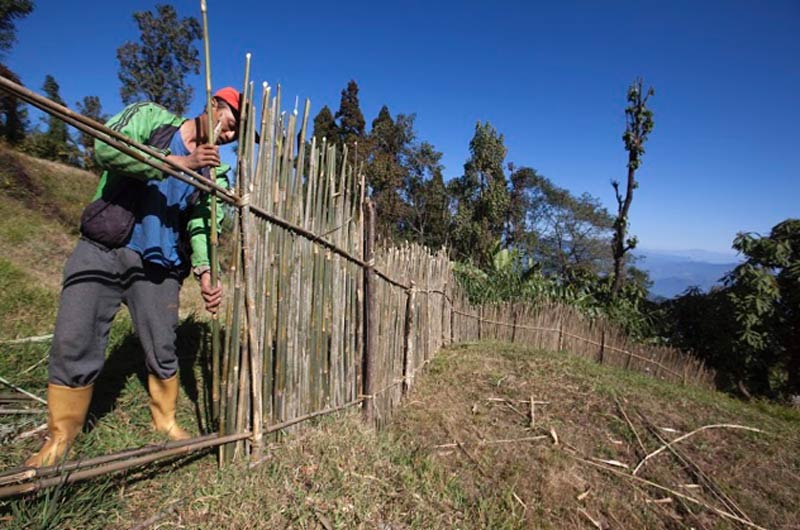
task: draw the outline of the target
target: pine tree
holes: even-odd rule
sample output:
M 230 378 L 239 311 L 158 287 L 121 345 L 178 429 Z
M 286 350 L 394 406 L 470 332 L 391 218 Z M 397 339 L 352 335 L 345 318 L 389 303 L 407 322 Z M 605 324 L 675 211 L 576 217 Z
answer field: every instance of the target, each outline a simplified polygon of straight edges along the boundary
M 471 155 L 464 167 L 464 175 L 454 180 L 450 187 L 457 204 L 454 232 L 453 250 L 459 259 L 472 260 L 482 267 L 491 267 L 493 252 L 503 243 L 504 230 L 509 202 L 509 197 L 503 165 L 507 151 L 504 145 L 503 135 L 498 133 L 489 123 L 482 124 L 478 121 L 470 146 Z
M 102 109 L 102 105 L 98 96 L 85 96 L 82 101 L 76 103 L 76 107 L 79 113 L 98 122 L 103 123 L 109 119 L 108 115 L 104 114 Z M 94 137 L 85 133 L 81 132 L 79 134 L 78 143 L 83 150 L 80 157 L 82 167 L 88 171 L 98 172 L 99 168 L 94 159 Z
M 125 104 L 144 100 L 156 103 L 179 115 L 184 113 L 192 99 L 193 89 L 186 81 L 185 76 L 190 73 L 198 74 L 200 64 L 198 51 L 193 42 L 202 38 L 202 30 L 198 21 L 193 17 L 179 18 L 173 6 L 161 4 L 156 6 L 156 14 L 149 11 L 135 12 L 133 16 L 141 34 L 141 43 L 127 42 L 117 49 L 117 55 L 120 65 L 118 76 L 122 84 L 120 95 Z
M 65 163 L 73 164 L 77 162 L 78 151 L 69 133 L 67 124 L 55 116 L 49 115 L 44 119 L 47 127 L 45 132 L 36 131 L 26 139 L 25 150 L 38 157 Z M 52 75 L 47 74 L 42 89 L 46 97 L 56 103 L 66 107 L 66 104 L 60 95 L 60 86 Z
M 413 117 L 410 123 L 405 117 L 398 116 L 398 123 L 393 120 L 387 107 L 383 106 L 372 124 L 372 128 L 366 142 L 360 144 L 360 156 L 366 158 L 365 173 L 371 196 L 376 205 L 378 223 L 377 230 L 378 236 L 393 239 L 397 237 L 399 229 L 398 222 L 404 215 L 405 206 L 400 196 L 405 170 L 401 163 L 402 152 L 407 142 L 406 133 L 413 122 Z
M 357 83 L 352 79 L 341 93 L 340 106 L 334 117 L 339 121 L 338 129 L 340 142 L 348 147 L 353 156 L 350 160 L 355 160 L 355 143 L 363 141 L 365 134 L 365 120 L 360 107 L 358 95 L 359 89 Z
M 23 104 L 15 97 L 3 92 L 0 96 L 0 137 L 12 145 L 20 144 L 24 139 L 27 122 L 27 115 Z M 32 12 L 34 6 L 32 0 L 0 0 L 0 59 L 4 58 L 6 53 L 11 49 L 16 41 L 16 20 L 26 17 Z M 14 82 L 20 84 L 19 77 L 5 65 L 0 62 L 0 74 Z
M 0 0 L 0 57 L 10 50 L 16 41 L 16 20 L 26 17 L 33 11 L 34 5 L 31 0 Z
M 339 135 L 339 131 L 332 113 L 326 104 L 319 112 L 314 119 L 313 124 L 313 136 L 315 136 L 317 141 L 317 145 L 320 145 L 324 137 L 328 143 L 338 143 Z
M 22 102 L 15 97 L 5 92 L 0 92 L 0 138 L 12 145 L 20 144 L 25 138 L 27 123 L 27 112 Z M 0 63 L 0 75 L 20 85 L 20 81 L 16 74 Z

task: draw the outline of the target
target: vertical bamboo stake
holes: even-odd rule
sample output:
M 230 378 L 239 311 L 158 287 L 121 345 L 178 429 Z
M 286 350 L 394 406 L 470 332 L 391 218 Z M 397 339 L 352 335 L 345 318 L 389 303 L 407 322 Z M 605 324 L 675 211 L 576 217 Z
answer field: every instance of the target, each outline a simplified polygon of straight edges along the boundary
M 513 310 L 513 317 L 512 332 L 511 341 L 513 344 L 516 340 L 516 336 L 518 319 L 518 313 L 515 307 Z
M 364 344 L 362 382 L 363 387 L 362 392 L 364 399 L 363 406 L 364 420 L 371 423 L 374 417 L 373 388 L 374 368 L 374 356 L 377 352 L 377 326 L 376 287 L 374 271 L 375 215 L 374 203 L 368 199 L 364 205 L 366 210 L 365 215 L 366 220 L 364 248 L 364 261 L 366 265 L 364 273 Z
M 206 0 L 201 0 L 201 10 L 203 23 L 205 65 L 206 107 L 208 127 L 207 135 L 209 145 L 215 145 L 214 116 L 213 112 L 211 86 L 210 51 L 207 9 Z M 216 312 L 212 317 L 212 413 L 214 423 L 218 422 L 219 418 L 220 384 L 220 363 L 219 322 Z M 217 286 L 218 275 L 217 252 L 218 241 L 217 226 L 217 200 L 216 193 L 212 190 L 210 209 L 210 251 L 209 255 L 211 272 L 211 282 L 212 288 Z M 216 182 L 216 169 L 212 167 L 209 171 L 209 177 L 212 182 Z
M 416 291 L 414 282 L 410 281 L 410 287 L 407 291 L 407 296 L 404 327 L 404 346 L 402 375 L 403 379 L 402 388 L 402 394 L 405 395 L 410 387 L 410 383 L 409 379 L 412 377 L 409 373 L 409 359 L 414 359 L 414 332 L 413 334 L 414 318 L 415 296 Z
M 248 171 L 241 171 L 242 178 L 241 187 L 244 193 L 240 210 L 242 232 L 244 244 L 242 248 L 245 280 L 245 310 L 247 326 L 250 366 L 252 405 L 252 451 L 251 455 L 254 460 L 260 459 L 262 448 L 263 404 L 261 399 L 262 357 L 256 331 L 258 325 L 256 321 L 255 282 L 255 271 L 253 255 L 254 239 L 254 231 L 253 219 L 250 213 L 250 198 L 253 194 L 253 183 L 249 176 Z M 250 115 L 245 118 L 250 120 Z
M 601 338 L 601 342 L 598 357 L 598 361 L 599 365 L 604 363 L 605 337 L 606 333 L 605 326 L 603 326 Z

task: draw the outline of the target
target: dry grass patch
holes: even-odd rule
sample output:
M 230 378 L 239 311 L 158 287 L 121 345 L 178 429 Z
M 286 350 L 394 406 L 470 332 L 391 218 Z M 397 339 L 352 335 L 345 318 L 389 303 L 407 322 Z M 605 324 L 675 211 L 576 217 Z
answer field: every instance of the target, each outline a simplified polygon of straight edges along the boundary
M 434 455 L 463 481 L 473 503 L 490 498 L 509 507 L 509 497 L 517 504 L 519 528 L 735 528 L 741 526 L 707 509 L 628 477 L 639 461 L 666 441 L 708 424 L 741 424 L 760 429 L 763 433 L 722 428 L 705 430 L 675 445 L 676 455 L 667 450 L 648 460 L 637 475 L 768 528 L 797 528 L 796 513 L 800 495 L 794 486 L 800 477 L 800 415 L 783 408 L 750 406 L 717 393 L 677 387 L 635 374 L 606 369 L 583 359 L 499 344 L 452 348 L 432 363 L 429 376 L 422 379 L 392 428 L 410 434 L 414 443 Z M 534 400 L 534 418 L 530 416 L 530 399 Z M 581 460 L 595 462 L 600 468 Z

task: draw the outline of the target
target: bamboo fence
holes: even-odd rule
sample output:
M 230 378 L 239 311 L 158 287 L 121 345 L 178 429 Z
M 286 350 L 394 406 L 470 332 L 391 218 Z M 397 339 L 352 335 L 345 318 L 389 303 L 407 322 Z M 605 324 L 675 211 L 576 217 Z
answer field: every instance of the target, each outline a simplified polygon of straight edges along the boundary
M 310 103 L 283 112 L 281 88 L 263 84 L 259 94 L 249 78 L 249 55 L 242 92 L 249 109 L 261 108 L 261 113 L 243 113 L 240 127 L 236 190 L 225 190 L 196 173 L 168 161 L 158 153 L 1 77 L 0 89 L 141 160 L 219 197 L 234 213 L 233 252 L 223 278 L 226 286 L 220 357 L 210 366 L 215 432 L 166 451 L 131 450 L 101 458 L 98 465 L 67 463 L 80 471 L 75 480 L 123 469 L 136 454 L 141 462 L 218 445 L 221 464 L 239 457 L 261 461 L 265 439 L 297 428 L 306 420 L 350 407 L 362 406 L 365 419 L 380 427 L 388 421 L 422 369 L 447 344 L 480 340 L 505 341 L 574 354 L 678 383 L 712 387 L 713 374 L 691 355 L 670 348 L 639 345 L 628 340 L 620 328 L 601 319 L 589 320 L 573 309 L 559 304 L 472 306 L 456 284 L 452 266 L 444 249 L 434 252 L 413 243 L 399 246 L 375 245 L 375 216 L 356 153 L 308 134 Z M 48 485 L 64 465 L 35 472 L 17 469 L 0 474 L 0 498 L 30 490 L 31 482 Z

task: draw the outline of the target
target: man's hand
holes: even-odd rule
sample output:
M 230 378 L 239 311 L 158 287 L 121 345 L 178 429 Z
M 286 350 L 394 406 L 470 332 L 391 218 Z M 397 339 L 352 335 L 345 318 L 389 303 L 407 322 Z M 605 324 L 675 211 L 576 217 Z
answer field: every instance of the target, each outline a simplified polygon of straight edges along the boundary
M 182 164 L 190 169 L 195 170 L 201 169 L 209 166 L 216 167 L 221 164 L 218 146 L 203 144 L 197 146 L 191 154 L 185 157 L 182 157 Z
M 206 310 L 213 314 L 216 314 L 221 303 L 223 294 L 223 291 L 221 283 L 218 279 L 216 288 L 211 286 L 211 275 L 209 271 L 205 271 L 200 278 L 201 293 L 205 303 Z

